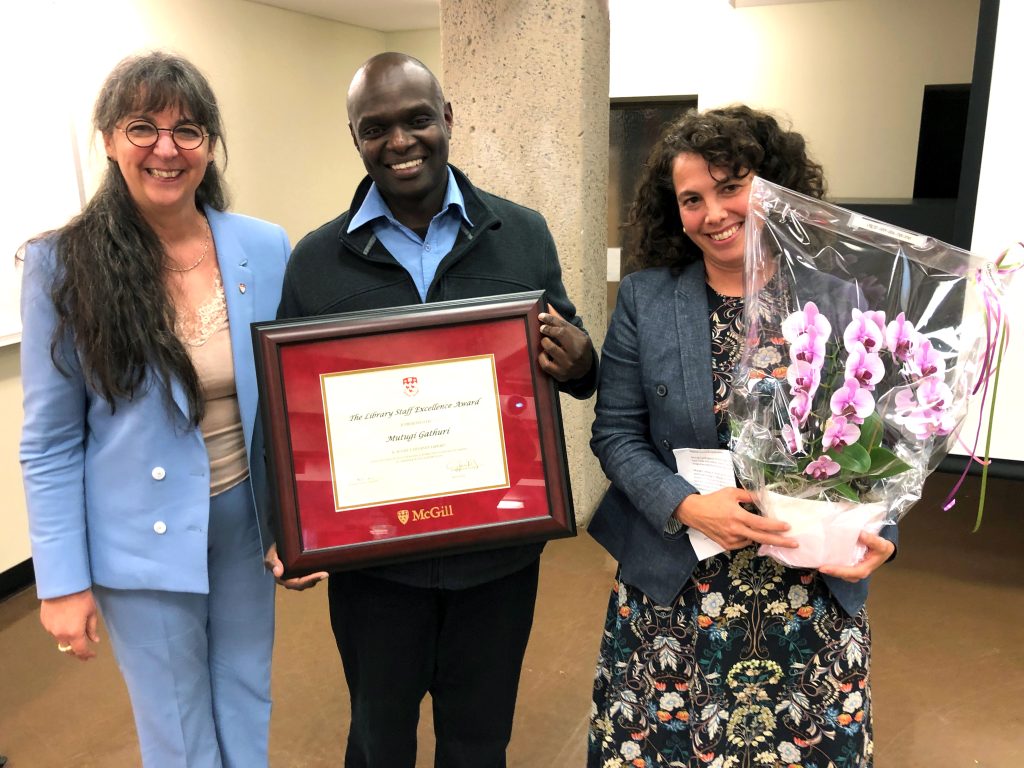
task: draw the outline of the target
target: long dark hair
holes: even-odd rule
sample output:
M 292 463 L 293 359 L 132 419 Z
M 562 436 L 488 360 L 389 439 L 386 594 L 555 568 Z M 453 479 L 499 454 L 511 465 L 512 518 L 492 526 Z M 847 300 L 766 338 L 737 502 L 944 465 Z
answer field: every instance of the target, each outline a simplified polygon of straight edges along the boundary
M 83 211 L 58 232 L 56 244 L 57 268 L 52 297 L 59 318 L 51 341 L 51 356 L 60 370 L 67 371 L 59 352 L 63 338 L 72 338 L 89 384 L 116 410 L 117 398 L 131 399 L 145 380 L 149 368 L 166 384 L 177 377 L 187 393 L 192 424 L 198 424 L 205 410 L 200 381 L 184 346 L 174 333 L 175 311 L 163 280 L 164 247 L 134 202 L 115 160 L 109 159 L 101 184 Z M 111 71 L 100 92 L 93 111 L 94 129 L 107 136 L 127 114 L 152 113 L 179 107 L 190 119 L 203 126 L 226 156 L 223 125 L 214 94 L 203 74 L 187 60 L 168 53 L 156 52 L 124 59 Z M 196 194 L 196 207 L 207 205 L 216 210 L 226 210 L 227 196 L 220 169 L 211 161 Z
M 822 167 L 808 156 L 804 138 L 798 133 L 784 129 L 773 115 L 742 105 L 702 111 L 692 110 L 666 128 L 650 155 L 628 215 L 626 244 L 627 260 L 637 268 L 664 266 L 680 267 L 702 258 L 701 250 L 684 234 L 672 181 L 672 164 L 680 153 L 695 153 L 704 158 L 711 167 L 728 169 L 735 178 L 753 173 L 767 180 L 817 198 L 825 196 L 825 183 Z

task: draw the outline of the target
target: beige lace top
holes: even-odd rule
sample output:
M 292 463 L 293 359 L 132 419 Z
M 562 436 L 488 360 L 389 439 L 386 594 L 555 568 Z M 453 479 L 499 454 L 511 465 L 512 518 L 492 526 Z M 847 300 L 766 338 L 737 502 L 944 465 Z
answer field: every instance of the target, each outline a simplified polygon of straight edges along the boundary
M 222 281 L 218 270 L 211 298 L 198 308 L 195 314 L 183 312 L 179 313 L 175 331 L 188 350 L 202 385 L 206 404 L 205 416 L 199 425 L 209 454 L 211 495 L 222 493 L 248 477 L 248 469 L 244 437 L 236 393 L 226 302 Z

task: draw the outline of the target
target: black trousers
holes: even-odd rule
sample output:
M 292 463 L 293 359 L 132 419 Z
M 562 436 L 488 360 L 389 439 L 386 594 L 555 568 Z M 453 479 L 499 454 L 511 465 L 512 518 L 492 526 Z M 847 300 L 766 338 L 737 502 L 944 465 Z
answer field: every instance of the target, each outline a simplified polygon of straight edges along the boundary
M 426 692 L 431 694 L 436 745 L 434 766 L 448 768 L 505 768 L 505 750 L 510 738 L 521 667 L 532 624 L 540 560 L 515 573 L 471 588 L 459 590 L 417 588 L 369 576 L 357 571 L 331 574 L 328 587 L 331 621 L 350 693 L 352 717 L 344 768 L 415 768 L 419 706 Z

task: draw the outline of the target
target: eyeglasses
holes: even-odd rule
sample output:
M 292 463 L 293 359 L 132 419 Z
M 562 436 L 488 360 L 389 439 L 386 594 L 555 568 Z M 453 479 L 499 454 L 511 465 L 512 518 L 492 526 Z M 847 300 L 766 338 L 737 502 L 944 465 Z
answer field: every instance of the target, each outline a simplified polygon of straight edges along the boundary
M 130 143 L 141 148 L 148 148 L 153 146 L 157 143 L 160 131 L 170 133 L 173 142 L 180 150 L 193 150 L 199 148 L 209 134 L 204 132 L 200 125 L 193 123 L 183 123 L 171 128 L 159 128 L 153 123 L 145 119 L 137 119 L 130 122 L 122 129 Z

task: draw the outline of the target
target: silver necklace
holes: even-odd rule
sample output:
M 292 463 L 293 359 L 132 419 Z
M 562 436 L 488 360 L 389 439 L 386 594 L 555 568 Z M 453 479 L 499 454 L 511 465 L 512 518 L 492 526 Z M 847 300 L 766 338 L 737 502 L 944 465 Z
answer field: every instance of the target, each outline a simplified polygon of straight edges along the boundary
M 191 271 L 199 266 L 206 258 L 208 251 L 210 230 L 208 222 L 204 217 L 204 237 L 201 255 L 194 263 L 187 267 L 177 267 L 164 263 L 163 266 L 167 270 L 179 273 L 183 273 Z

